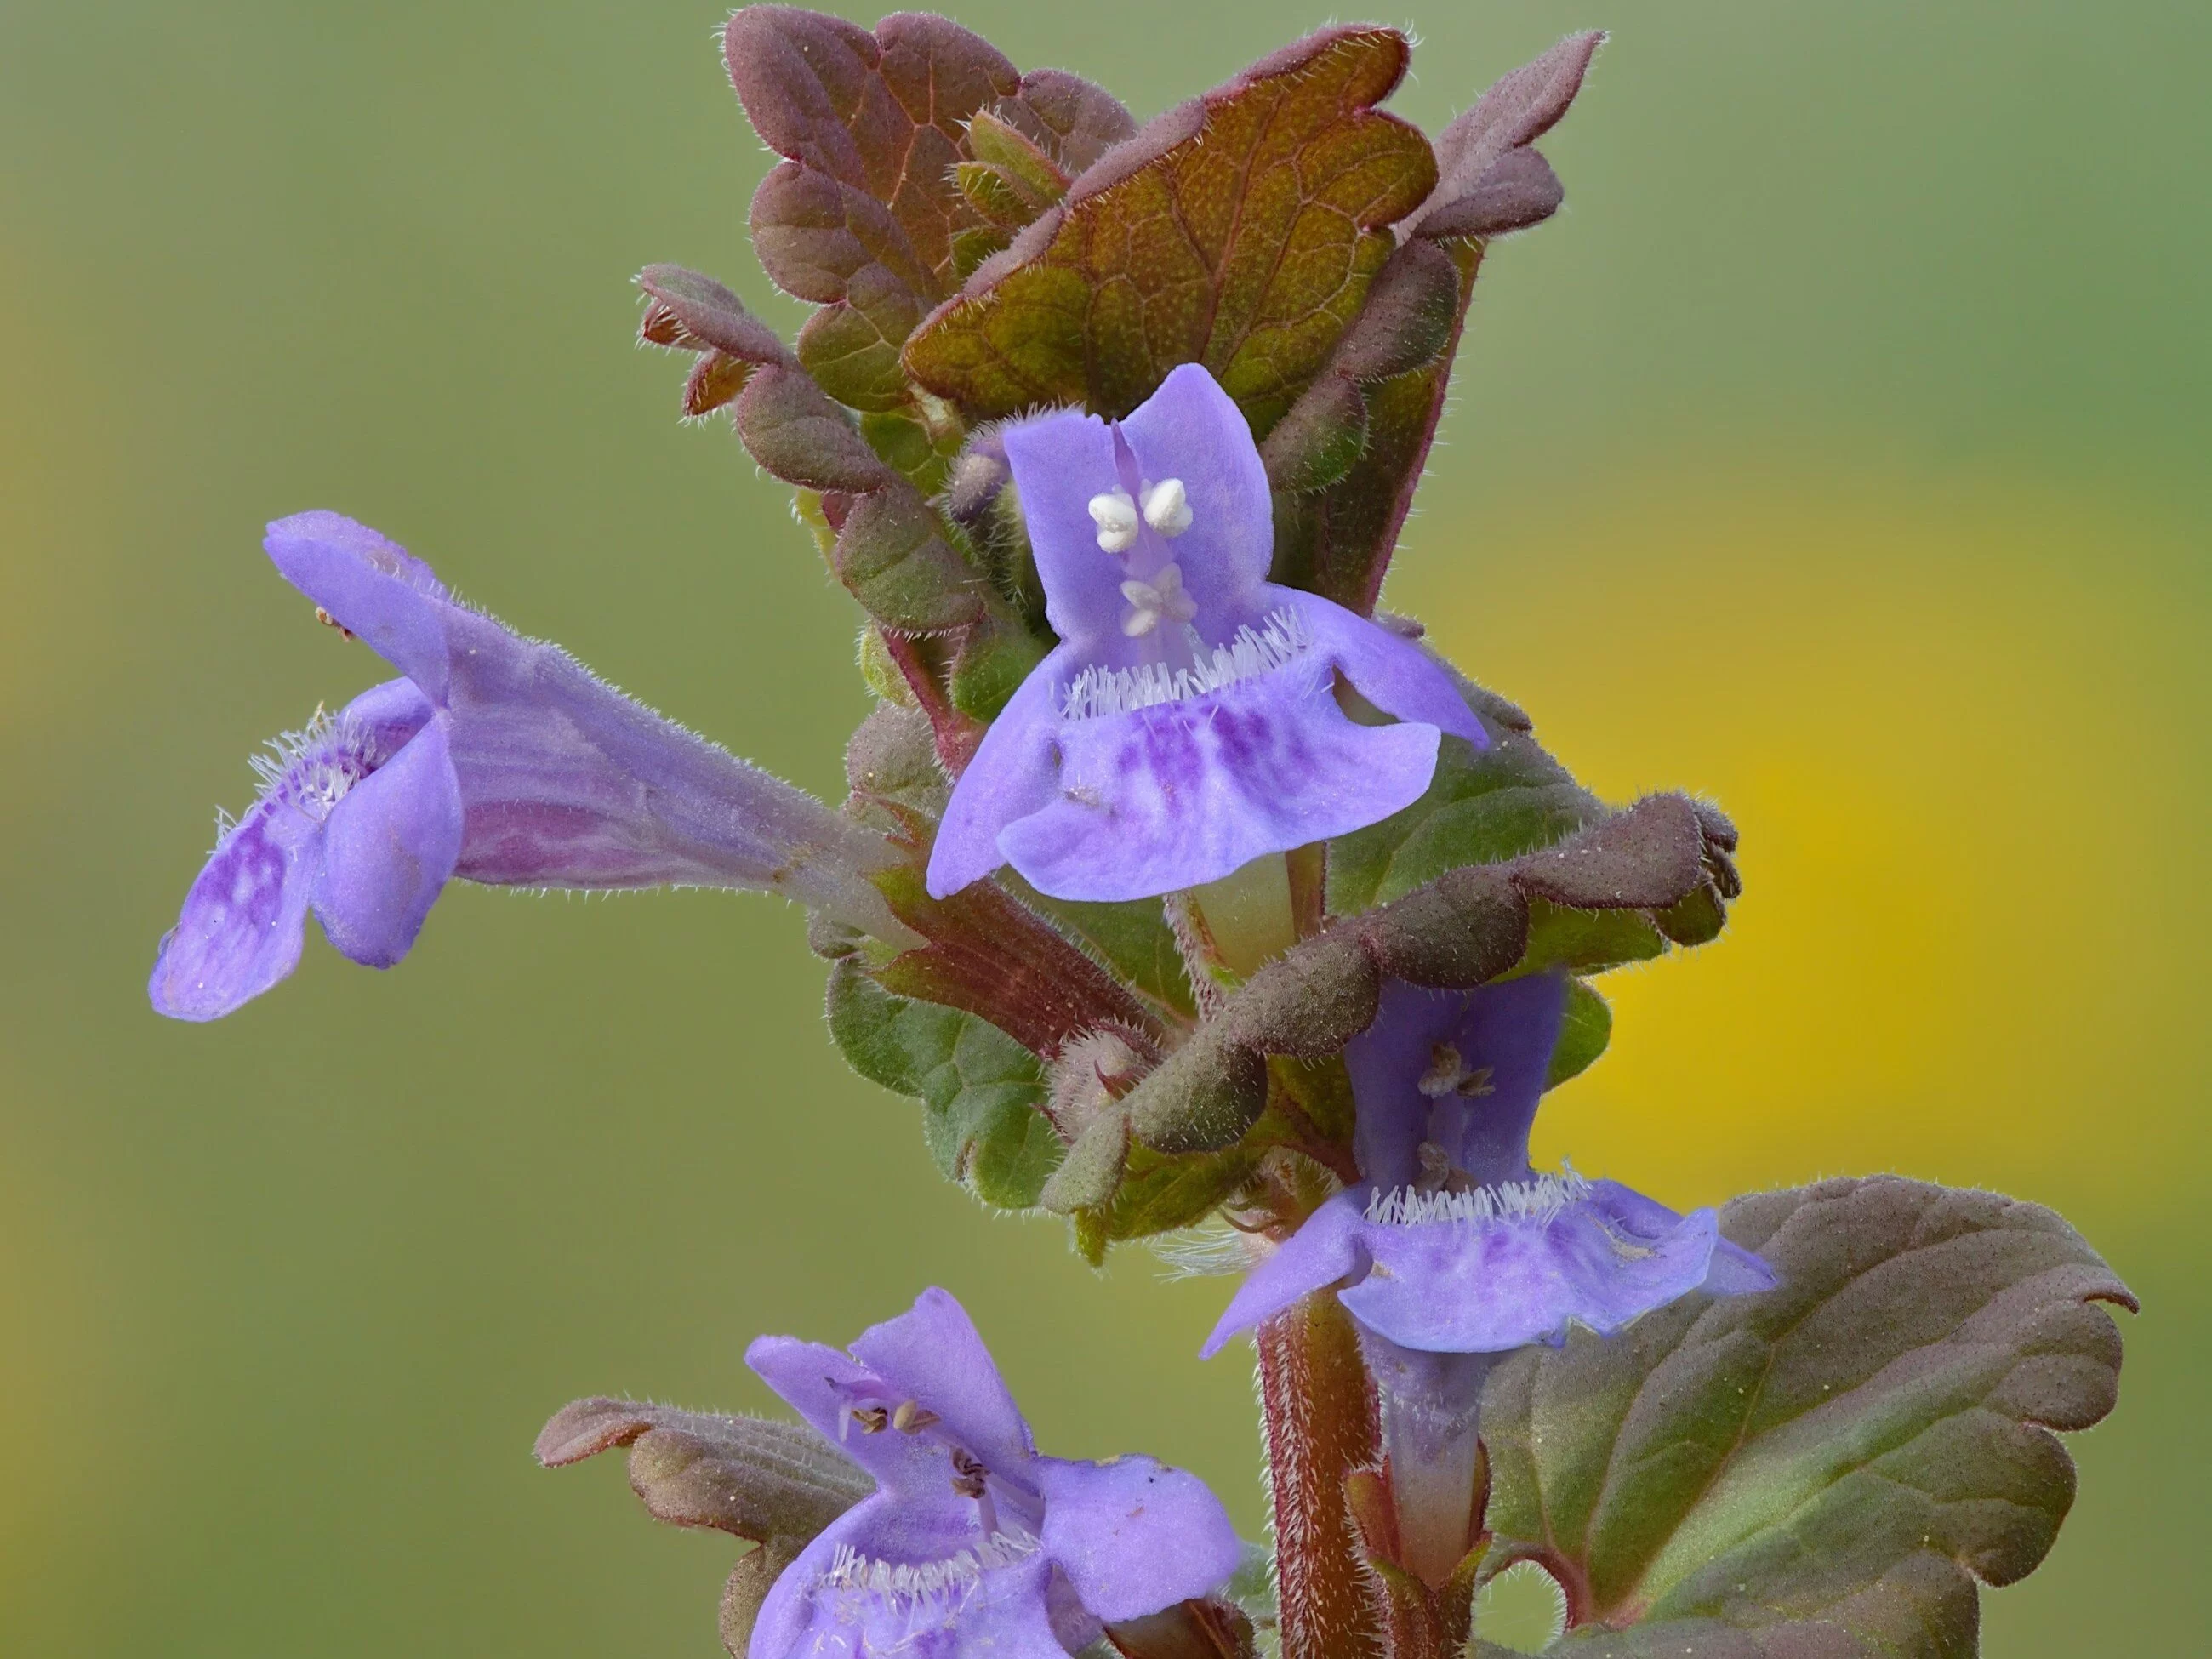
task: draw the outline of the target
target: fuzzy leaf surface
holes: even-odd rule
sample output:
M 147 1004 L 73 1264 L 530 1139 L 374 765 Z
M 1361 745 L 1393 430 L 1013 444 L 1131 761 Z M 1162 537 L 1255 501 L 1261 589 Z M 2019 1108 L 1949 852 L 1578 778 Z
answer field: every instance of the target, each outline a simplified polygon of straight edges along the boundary
M 1110 416 L 1126 415 L 1179 362 L 1205 363 L 1264 435 L 1321 368 L 1395 246 L 1387 227 L 1414 210 L 1433 188 L 1437 166 L 1419 130 L 1371 106 L 1396 87 L 1408 60 L 1405 38 L 1389 28 L 1327 29 L 1258 64 L 1228 84 L 1158 118 L 1076 179 L 1063 204 L 1037 219 L 925 323 L 906 347 L 908 372 L 976 420 L 1008 415 L 1037 403 L 1079 403 Z
M 1024 76 L 984 39 L 939 15 L 900 12 L 872 30 L 805 9 L 753 5 L 733 15 L 724 33 L 725 57 L 732 85 L 760 136 L 784 159 L 757 187 L 750 216 L 755 246 L 769 276 L 788 293 L 823 307 L 799 332 L 798 358 L 824 389 L 849 407 L 874 413 L 899 410 L 912 400 L 899 351 L 923 315 L 966 278 L 975 239 L 1002 234 L 958 176 L 974 165 L 969 122 L 1018 133 L 1054 175 L 1068 156 L 1079 168 L 1134 128 L 1125 110 L 1096 87 L 1058 70 Z
M 1486 1392 L 1484 1423 L 1494 1480 L 1487 1522 L 1497 1539 L 1485 1571 L 1534 1558 L 1568 1587 L 1574 1632 L 1556 1652 L 1601 1659 L 1690 1651 L 1735 1659 L 1966 1659 L 1977 1647 L 1978 1583 L 2010 1584 L 2043 1560 L 2074 1498 L 2075 1471 L 2055 1431 L 2081 1431 L 2104 1418 L 2117 1400 L 2121 1338 L 2100 1301 L 2134 1309 L 2134 1297 L 2084 1241 L 2051 1211 L 2004 1197 L 1881 1176 L 1737 1199 L 1723 1212 L 1723 1231 L 1776 1267 L 1783 1284 L 1764 1294 L 1716 1300 L 1695 1294 L 1603 1341 L 1577 1332 L 1564 1350 L 1527 1349 L 1499 1368 Z
M 1372 610 L 1434 437 L 1487 237 L 1526 228 L 1551 216 L 1564 198 L 1559 182 L 1531 143 L 1567 113 L 1602 35 L 1578 33 L 1503 78 L 1437 137 L 1438 183 L 1425 201 L 1393 228 L 1402 243 L 1393 260 L 1425 266 L 1421 329 L 1364 317 L 1351 334 L 1410 349 L 1441 320 L 1443 336 L 1429 361 L 1395 367 L 1371 354 L 1343 351 L 1289 416 L 1314 441 L 1356 426 L 1361 443 L 1355 462 L 1341 472 L 1312 465 L 1327 449 L 1286 446 L 1270 471 L 1280 488 L 1304 490 L 1285 504 L 1277 530 L 1276 579 L 1315 591 L 1363 614 Z M 1453 280 L 1449 295 L 1437 280 L 1448 266 Z
M 1329 844 L 1328 903 L 1333 915 L 1352 915 L 1403 896 L 1458 866 L 1500 862 L 1553 845 L 1604 817 L 1607 809 L 1525 732 L 1491 722 L 1492 746 L 1479 754 L 1457 738 L 1444 741 L 1431 786 L 1419 800 L 1395 815 Z
M 948 1178 L 963 1181 L 985 1201 L 1004 1208 L 1031 1208 L 1062 1154 L 1061 1146 L 1039 1109 L 1047 1092 L 1043 1068 L 1035 1054 L 978 1015 L 885 991 L 850 959 L 833 966 L 828 989 L 828 1018 L 832 1036 L 853 1068 L 873 1082 L 925 1103 L 924 1134 L 933 1159 Z
M 1109 1204 L 1079 1213 L 1074 1234 L 1078 1249 L 1097 1266 L 1110 1244 L 1164 1233 L 1202 1220 L 1250 1178 L 1258 1163 L 1258 1153 L 1245 1150 L 1175 1156 L 1156 1152 L 1137 1143 L 1129 1147 L 1127 1170 Z
M 732 15 L 724 35 L 725 59 L 734 88 L 760 137 L 787 161 L 762 186 L 769 210 L 757 198 L 753 227 L 772 276 L 801 298 L 836 301 L 845 295 L 788 284 L 773 246 L 795 222 L 800 232 L 828 228 L 830 197 L 881 204 L 886 232 L 852 233 L 873 263 L 907 283 L 933 289 L 951 270 L 952 233 L 976 222 L 950 178 L 953 164 L 965 157 L 962 128 L 976 110 L 1020 91 L 1020 74 L 989 42 L 945 18 L 921 13 L 895 14 L 872 30 L 798 7 L 747 7 Z M 812 175 L 813 207 L 787 210 L 776 197 L 801 175 Z
M 644 1402 L 596 1396 L 572 1402 L 549 1421 L 535 1445 L 538 1459 L 547 1468 L 562 1467 L 617 1447 L 629 1447 L 630 1484 L 650 1514 L 670 1523 L 721 1530 L 757 1542 L 786 1538 L 803 1544 L 874 1488 L 874 1482 L 817 1431 L 801 1424 L 749 1417 L 705 1414 Z
M 1060 900 L 1037 892 L 1009 867 L 997 878 L 1028 906 L 1048 916 L 1105 960 L 1122 979 L 1163 1008 L 1187 1017 L 1195 1014 L 1195 1003 L 1185 966 L 1158 900 L 1103 902 Z
M 1373 1022 L 1384 980 L 1462 989 L 1540 967 L 1585 971 L 1633 957 L 1635 943 L 1663 944 L 1644 912 L 1673 907 L 1710 877 L 1705 860 L 1724 821 L 1680 795 L 1653 795 L 1603 817 L 1562 842 L 1503 862 L 1455 866 L 1399 899 L 1337 921 L 1318 936 L 1302 940 L 1259 968 L 1227 1004 L 1129 1091 L 1125 1103 L 1136 1139 L 1163 1152 L 1218 1152 L 1235 1145 L 1259 1120 L 1267 1100 L 1267 1057 L 1333 1055 Z M 1532 962 L 1532 939 L 1546 954 Z

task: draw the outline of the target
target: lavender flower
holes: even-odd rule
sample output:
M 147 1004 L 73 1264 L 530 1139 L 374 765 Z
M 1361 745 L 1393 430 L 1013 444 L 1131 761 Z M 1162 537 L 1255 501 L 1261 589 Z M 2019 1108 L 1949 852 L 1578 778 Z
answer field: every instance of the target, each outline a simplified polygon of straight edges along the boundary
M 1239 1563 L 1240 1546 L 1221 1504 L 1196 1477 L 1138 1455 L 1097 1463 L 1042 1457 L 974 1325 L 950 1293 L 933 1288 L 906 1314 L 867 1330 L 845 1352 L 788 1337 L 761 1337 L 746 1353 L 751 1368 L 877 1481 L 878 1491 L 839 1517 L 785 1570 L 763 1601 L 750 1641 L 750 1659 L 835 1655 L 852 1659 L 911 1653 L 921 1659 L 1073 1653 L 1097 1638 L 1103 1624 L 1138 1618 L 1219 1589 Z
M 1205 1346 L 1206 1354 L 1312 1291 L 1343 1279 L 1342 1302 L 1364 1325 L 1407 1348 L 1435 1352 L 1498 1352 L 1537 1341 L 1562 1342 L 1571 1323 L 1607 1334 L 1693 1288 L 1723 1294 L 1768 1288 L 1772 1276 L 1757 1257 L 1722 1239 L 1711 1209 L 1681 1216 L 1614 1182 L 1534 1172 L 1528 1160 L 1528 1136 L 1562 1024 L 1565 979 L 1543 974 L 1459 993 L 1434 993 L 1395 981 L 1386 986 L 1376 1022 L 1345 1052 L 1358 1109 L 1355 1153 L 1363 1182 L 1329 1199 L 1242 1286 Z
M 1002 438 L 1059 645 L 1018 688 L 957 784 L 928 869 L 929 890 L 942 896 L 1009 863 L 1042 891 L 1067 899 L 1118 900 L 1158 896 L 1220 878 L 1254 859 L 1361 829 L 1410 804 L 1428 787 L 1442 731 L 1482 746 L 1486 738 L 1445 673 L 1413 644 L 1322 598 L 1268 582 L 1273 522 L 1267 477 L 1243 414 L 1201 366 L 1174 369 L 1148 401 L 1119 423 L 1066 410 L 1004 428 Z M 1335 693 L 1336 677 L 1398 724 L 1366 726 L 1346 717 Z
M 1437 1585 L 1458 1568 L 1480 1519 L 1475 1511 L 1480 1395 L 1490 1368 L 1504 1352 L 1535 1341 L 1562 1344 L 1571 1324 L 1607 1334 L 1696 1288 L 1718 1296 L 1765 1290 L 1777 1282 L 1764 1261 L 1721 1237 L 1711 1208 L 1681 1216 L 1616 1182 L 1534 1172 L 1528 1163 L 1528 1137 L 1564 1020 L 1565 977 L 1543 974 L 1459 993 L 1433 993 L 1394 981 L 1385 987 L 1376 1023 L 1345 1051 L 1358 1108 L 1354 1151 L 1363 1182 L 1329 1199 L 1240 1288 L 1202 1351 L 1211 1357 L 1235 1334 L 1332 1283 L 1356 1322 L 1378 1397 L 1406 1565 Z
M 336 948 L 358 963 L 388 968 L 407 954 L 446 880 L 608 890 L 675 884 L 780 890 L 887 939 L 915 943 L 865 877 L 893 860 L 880 837 L 608 687 L 555 646 L 530 641 L 453 600 L 428 566 L 366 526 L 332 513 L 308 513 L 272 523 L 264 544 L 280 570 L 336 623 L 362 638 L 403 674 L 272 744 L 259 799 L 223 834 L 161 948 L 149 990 L 158 1012 L 191 1021 L 220 1018 L 283 979 L 296 967 L 310 908 Z

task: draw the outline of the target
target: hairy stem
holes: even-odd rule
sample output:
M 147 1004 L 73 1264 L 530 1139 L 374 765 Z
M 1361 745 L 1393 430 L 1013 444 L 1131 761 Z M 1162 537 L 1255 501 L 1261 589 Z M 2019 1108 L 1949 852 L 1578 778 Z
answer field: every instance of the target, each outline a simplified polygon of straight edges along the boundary
M 1284 1659 L 1380 1659 L 1381 1641 L 1345 1490 L 1347 1475 L 1377 1461 L 1380 1452 L 1376 1401 L 1352 1323 L 1332 1293 L 1324 1290 L 1261 1324 L 1257 1333 L 1258 1376 L 1274 1540 Z

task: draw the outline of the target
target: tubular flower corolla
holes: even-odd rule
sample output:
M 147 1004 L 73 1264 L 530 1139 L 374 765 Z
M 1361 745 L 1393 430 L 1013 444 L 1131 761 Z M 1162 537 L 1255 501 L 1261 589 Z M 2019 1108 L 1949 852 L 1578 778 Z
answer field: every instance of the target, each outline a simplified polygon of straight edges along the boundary
M 298 963 L 309 908 L 340 952 L 364 965 L 390 967 L 408 953 L 444 884 L 453 876 L 489 884 L 610 890 L 673 884 L 781 890 L 878 936 L 912 943 L 866 876 L 893 860 L 879 836 L 607 686 L 556 647 L 522 638 L 494 619 L 456 603 L 428 566 L 369 528 L 332 513 L 307 513 L 271 524 L 264 545 L 283 574 L 316 603 L 325 618 L 360 638 L 402 674 L 271 744 L 259 797 L 220 839 L 160 950 L 149 991 L 158 1012 L 191 1021 L 224 1016 L 288 976 Z

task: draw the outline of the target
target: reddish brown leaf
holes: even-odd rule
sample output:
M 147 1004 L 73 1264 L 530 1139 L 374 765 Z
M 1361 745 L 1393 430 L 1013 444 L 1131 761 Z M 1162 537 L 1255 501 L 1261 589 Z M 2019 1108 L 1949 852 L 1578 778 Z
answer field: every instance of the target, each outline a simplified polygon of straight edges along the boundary
M 924 13 L 896 13 L 872 32 L 818 13 L 781 6 L 753 6 L 735 13 L 724 33 L 725 58 L 732 84 L 760 137 L 789 161 L 885 205 L 920 263 L 941 283 L 951 273 L 952 232 L 975 222 L 949 177 L 952 164 L 964 157 L 962 128 L 976 110 L 1022 91 L 1020 74 L 989 42 L 944 18 Z
M 750 314 L 734 293 L 713 279 L 675 264 L 647 266 L 636 280 L 649 301 L 639 332 L 646 343 L 698 354 L 683 392 L 683 411 L 688 418 L 698 418 L 733 401 L 745 387 L 757 366 L 789 364 L 792 357 L 775 332 Z
M 1440 136 L 1437 148 L 1440 179 L 1427 200 L 1395 226 L 1402 255 L 1432 241 L 1456 272 L 1456 292 L 1443 315 L 1449 320 L 1440 349 L 1429 362 L 1361 382 L 1364 443 L 1355 462 L 1322 492 L 1294 500 L 1279 526 L 1275 579 L 1310 588 L 1364 614 L 1372 609 L 1441 416 L 1450 370 L 1484 247 L 1480 239 L 1537 223 L 1557 210 L 1563 192 L 1543 157 L 1526 147 L 1566 114 L 1602 34 L 1574 35 L 1532 63 L 1503 77 Z M 1307 456 L 1285 452 L 1279 462 L 1306 489 L 1328 470 L 1298 465 Z M 1330 412 L 1310 410 L 1307 427 Z
M 629 1446 L 631 1485 L 651 1515 L 674 1524 L 720 1529 L 755 1541 L 788 1537 L 804 1542 L 872 1490 L 873 1483 L 816 1431 L 802 1425 L 745 1417 L 700 1414 L 648 1403 L 599 1397 L 573 1401 L 547 1424 L 534 1449 L 539 1462 L 550 1468 L 566 1466 L 617 1447 Z
M 717 349 L 755 366 L 790 362 L 790 354 L 772 330 L 752 316 L 733 292 L 712 278 L 676 264 L 659 264 L 647 266 L 635 280 L 651 301 L 641 335 L 651 343 L 694 350 Z
M 753 364 L 712 349 L 697 358 L 682 394 L 684 414 L 690 418 L 699 418 L 726 404 L 739 395 L 753 373 Z
M 1427 197 L 1436 164 L 1418 130 L 1371 106 L 1395 87 L 1407 63 L 1405 38 L 1388 28 L 1350 27 L 1326 30 L 1264 61 L 1223 88 L 1158 118 L 1077 179 L 1060 210 L 1043 215 L 924 324 L 906 348 L 908 374 L 977 418 L 1004 415 L 1040 401 L 1079 402 L 1117 416 L 1133 407 L 1180 362 L 1205 362 L 1264 434 L 1322 366 L 1395 245 L 1386 228 Z
M 866 274 L 880 283 L 894 283 L 915 298 L 933 302 L 940 290 L 937 273 L 923 260 L 890 209 L 860 188 L 801 163 L 787 161 L 769 171 L 753 198 L 750 222 L 755 248 L 771 279 L 794 297 L 824 304 L 842 303 L 854 283 Z
M 1484 93 L 1476 103 L 1448 125 L 1436 143 L 1439 177 L 1434 195 L 1401 228 L 1407 233 L 1418 227 L 1432 235 L 1422 221 L 1476 189 L 1509 152 L 1534 143 L 1565 116 L 1579 90 L 1593 55 L 1607 37 L 1601 31 L 1571 34 L 1537 58 L 1504 76 Z
M 1490 237 L 1534 226 L 1552 216 L 1563 202 L 1565 190 L 1544 157 L 1532 147 L 1510 152 L 1490 168 L 1479 184 L 1464 194 L 1423 216 L 1419 239 L 1443 240 L 1462 236 Z M 1407 246 L 1421 245 L 1418 239 Z
M 1069 1040 L 1109 1024 L 1131 1029 L 1157 1043 L 1165 1036 L 1158 1020 L 1121 983 L 992 882 L 979 882 L 943 900 L 929 899 L 911 871 L 901 870 L 884 878 L 892 908 L 929 940 L 927 946 L 903 952 L 873 974 L 879 983 L 896 994 L 977 1013 L 1040 1056 L 1053 1057 Z
M 1127 111 L 1110 94 L 1075 75 L 1048 68 L 1024 75 L 1019 94 L 998 107 L 994 113 L 1040 144 L 1062 172 L 1074 176 L 1092 166 L 1112 147 L 1134 136 L 1139 129 Z

